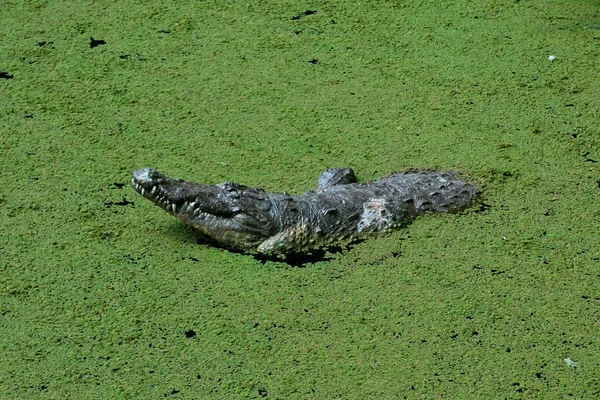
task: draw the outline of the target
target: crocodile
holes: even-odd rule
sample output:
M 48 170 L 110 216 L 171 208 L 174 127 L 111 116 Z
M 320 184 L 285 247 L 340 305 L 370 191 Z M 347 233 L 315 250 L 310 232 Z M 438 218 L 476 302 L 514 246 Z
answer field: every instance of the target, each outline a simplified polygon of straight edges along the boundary
M 461 179 L 456 171 L 412 170 L 395 173 L 383 179 L 359 183 L 352 168 L 335 168 L 324 171 L 319 177 L 317 189 L 296 196 L 285 193 L 269 193 L 262 189 L 231 182 L 208 185 L 172 178 L 152 168 L 143 168 L 133 173 L 132 187 L 140 194 L 193 228 L 205 239 L 219 246 L 242 252 L 274 256 L 281 256 L 306 252 L 312 248 L 326 246 L 372 233 L 405 226 L 419 215 L 431 212 L 459 212 L 472 205 L 479 192 L 477 187 Z

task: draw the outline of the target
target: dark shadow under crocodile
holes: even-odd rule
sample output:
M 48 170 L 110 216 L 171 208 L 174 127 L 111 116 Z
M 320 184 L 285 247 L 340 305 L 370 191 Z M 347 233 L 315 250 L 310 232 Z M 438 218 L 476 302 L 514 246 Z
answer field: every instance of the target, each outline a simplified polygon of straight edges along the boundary
M 332 244 L 320 247 L 312 248 L 304 252 L 297 252 L 282 254 L 273 254 L 249 253 L 245 251 L 224 247 L 218 243 L 199 236 L 195 241 L 199 244 L 213 246 L 237 254 L 250 255 L 256 260 L 263 264 L 270 262 L 283 263 L 293 267 L 304 268 L 311 264 L 333 260 L 339 255 L 349 251 L 355 246 L 365 241 L 365 238 L 355 238 L 347 242 L 336 244 Z
M 349 168 L 327 170 L 320 175 L 317 190 L 294 196 L 284 193 L 268 193 L 263 190 L 229 182 L 213 185 L 207 185 L 171 178 L 150 167 L 135 171 L 131 184 L 137 192 L 195 229 L 203 240 L 234 251 L 253 254 L 260 259 L 289 260 L 318 259 L 320 254 L 325 257 L 342 244 L 364 238 L 367 234 L 403 227 L 419 215 L 430 212 L 457 212 L 471 206 L 478 193 L 478 188 L 460 179 L 456 172 L 412 170 L 397 173 L 376 181 L 358 183 L 353 170 Z M 314 261 L 297 261 L 301 264 Z

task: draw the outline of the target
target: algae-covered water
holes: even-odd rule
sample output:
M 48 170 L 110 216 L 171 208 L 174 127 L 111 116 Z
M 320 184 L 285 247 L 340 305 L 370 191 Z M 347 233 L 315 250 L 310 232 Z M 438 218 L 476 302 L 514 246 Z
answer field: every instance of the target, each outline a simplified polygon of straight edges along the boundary
M 385 1 L 309 1 L 79 2 L 73 1 L 2 1 L 0 15 L 0 399 L 262 399 L 533 399 L 600 398 L 600 4 L 596 1 L 515 0 Z M 234 182 L 298 194 L 315 186 L 320 170 L 351 165 L 363 181 L 408 168 L 457 169 L 483 188 L 482 204 L 460 215 L 425 215 L 403 230 L 373 238 L 326 260 L 296 267 L 198 244 L 194 232 L 135 193 L 128 185 L 133 170 L 147 166 L 200 183 Z

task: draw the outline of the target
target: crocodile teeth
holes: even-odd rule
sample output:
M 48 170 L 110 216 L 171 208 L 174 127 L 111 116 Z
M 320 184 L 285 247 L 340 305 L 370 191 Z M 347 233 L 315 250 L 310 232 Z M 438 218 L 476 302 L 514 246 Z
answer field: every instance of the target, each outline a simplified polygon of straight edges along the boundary
M 177 208 L 175 204 L 173 204 L 175 203 L 171 204 L 172 211 L 175 213 L 177 212 Z
M 152 195 L 155 195 L 157 192 L 157 188 L 158 187 L 154 186 L 151 191 Z
M 142 195 L 142 197 L 145 193 L 145 191 L 143 187 L 142 189 L 141 187 L 140 192 Z

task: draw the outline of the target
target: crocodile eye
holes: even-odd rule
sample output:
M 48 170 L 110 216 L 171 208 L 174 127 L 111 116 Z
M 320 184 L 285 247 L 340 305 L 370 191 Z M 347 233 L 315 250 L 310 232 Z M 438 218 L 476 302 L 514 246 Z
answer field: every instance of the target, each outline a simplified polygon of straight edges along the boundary
M 239 189 L 239 185 L 235 183 L 231 182 L 225 182 L 223 183 L 215 185 L 221 189 L 221 193 L 226 196 L 232 198 L 239 198 L 241 194 Z

